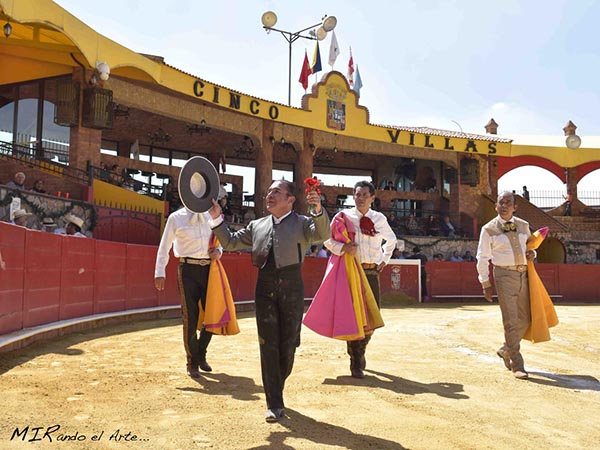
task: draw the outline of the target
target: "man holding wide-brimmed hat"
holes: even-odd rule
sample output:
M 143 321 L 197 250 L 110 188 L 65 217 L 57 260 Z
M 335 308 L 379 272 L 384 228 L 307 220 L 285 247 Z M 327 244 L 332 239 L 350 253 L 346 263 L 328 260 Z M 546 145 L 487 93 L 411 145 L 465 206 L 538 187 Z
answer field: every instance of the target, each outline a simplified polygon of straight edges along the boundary
M 179 258 L 178 275 L 178 286 L 182 305 L 184 345 L 187 359 L 187 374 L 193 378 L 200 378 L 199 369 L 209 373 L 213 370 L 206 360 L 207 349 L 213 335 L 202 322 L 199 336 L 197 332 L 200 317 L 206 310 L 211 261 L 221 259 L 222 247 L 218 245 L 211 245 L 212 230 L 209 224 L 211 218 L 207 211 L 210 207 L 212 198 L 217 198 L 219 186 L 218 175 L 213 165 L 205 158 L 197 156 L 187 161 L 180 173 L 178 184 L 178 191 L 182 202 L 185 206 L 174 212 L 168 217 L 157 253 L 155 268 L 155 288 L 160 291 L 165 289 L 166 267 L 169 261 L 169 253 L 172 247 L 175 257 Z

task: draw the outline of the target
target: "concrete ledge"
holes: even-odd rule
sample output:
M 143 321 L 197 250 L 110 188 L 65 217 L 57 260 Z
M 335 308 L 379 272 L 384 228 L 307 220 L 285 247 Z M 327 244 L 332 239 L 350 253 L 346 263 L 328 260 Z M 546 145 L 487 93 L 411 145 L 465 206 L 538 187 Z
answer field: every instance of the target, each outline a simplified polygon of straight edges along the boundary
M 0 336 L 0 353 L 21 349 L 39 341 L 51 339 L 75 332 L 87 330 L 110 324 L 121 323 L 130 320 L 140 320 L 159 319 L 180 317 L 181 313 L 181 305 L 168 306 L 147 308 L 99 314 L 60 321 L 21 330 L 10 333 L 6 335 Z

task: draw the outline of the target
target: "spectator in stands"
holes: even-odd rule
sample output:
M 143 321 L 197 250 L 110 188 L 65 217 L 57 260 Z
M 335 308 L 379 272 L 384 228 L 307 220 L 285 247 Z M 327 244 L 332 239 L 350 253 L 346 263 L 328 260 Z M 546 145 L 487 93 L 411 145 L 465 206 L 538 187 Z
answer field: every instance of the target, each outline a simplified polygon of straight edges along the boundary
M 233 213 L 230 206 L 228 196 L 226 195 L 222 197 L 221 197 L 219 201 L 223 215 L 224 215 L 224 220 L 228 222 L 231 222 L 233 217 Z
M 530 200 L 530 196 L 529 191 L 528 191 L 526 186 L 523 186 L 523 190 L 522 197 L 528 201 Z
M 123 183 L 123 177 L 121 172 L 120 167 L 118 164 L 114 164 L 111 168 L 110 173 L 111 183 L 121 186 Z
M 32 214 L 23 209 L 19 209 L 14 211 L 13 216 L 12 223 L 16 225 L 29 228 L 28 224 L 29 218 Z
M 438 236 L 440 233 L 440 226 L 439 221 L 434 215 L 430 215 L 427 220 L 425 228 L 426 230 L 427 235 L 432 236 Z
M 447 237 L 454 238 L 456 237 L 456 230 L 453 224 L 451 223 L 450 218 L 447 214 L 445 217 L 444 215 L 443 221 L 441 225 L 441 231 L 443 235 Z
M 393 182 L 392 181 L 388 181 L 387 184 L 384 189 L 385 190 L 393 191 L 396 190 Z
M 572 198 L 571 194 L 567 194 L 566 197 L 564 197 L 566 201 L 565 204 L 565 209 L 564 216 L 571 216 L 572 214 Z
M 57 226 L 53 219 L 50 217 L 44 217 L 42 221 L 42 230 L 46 232 L 53 233 L 54 233 L 55 230 Z
M 449 259 L 449 261 L 456 262 L 463 262 L 463 259 L 459 254 L 458 250 L 454 250 L 452 254 Z
M 397 247 L 393 250 L 391 259 L 405 259 L 403 255 L 401 250 Z
M 228 195 L 228 194 L 225 188 L 226 182 L 221 182 L 219 187 L 218 200 L 222 199 L 223 197 L 227 197 Z
M 328 256 L 327 251 L 320 245 L 318 245 L 314 244 L 310 246 L 310 256 L 321 258 L 327 258 Z
M 440 253 L 435 253 L 433 256 L 433 261 L 443 261 L 443 255 Z
M 420 247 L 416 246 L 413 249 L 413 254 L 407 259 L 416 259 L 420 260 L 421 270 L 421 294 L 423 301 L 429 300 L 426 282 L 427 276 L 425 266 L 427 261 L 427 257 L 421 253 Z
M 463 256 L 463 261 L 468 262 L 475 262 L 476 260 L 476 259 L 471 253 L 469 250 L 466 250 Z
M 6 186 L 13 189 L 24 190 L 24 186 L 26 178 L 26 175 L 22 172 L 18 172 L 16 173 L 15 173 L 13 181 L 7 182 Z
M 395 214 L 391 214 L 388 220 L 388 223 L 394 232 L 395 234 L 399 234 L 399 232 L 401 228 L 401 224 Z
M 44 194 L 48 192 L 44 189 L 44 183 L 42 179 L 38 179 L 34 182 L 33 186 L 32 191 L 38 193 L 42 193 Z
M 81 237 L 87 237 L 81 231 L 84 224 L 84 220 L 72 214 L 68 214 L 64 216 L 64 218 L 66 224 L 65 228 L 59 228 L 54 231 L 55 234 L 65 234 L 70 236 Z
M 406 228 L 409 235 L 422 235 L 423 233 L 419 225 L 419 224 L 414 216 L 414 214 L 410 214 L 410 215 L 407 220 L 406 224 Z

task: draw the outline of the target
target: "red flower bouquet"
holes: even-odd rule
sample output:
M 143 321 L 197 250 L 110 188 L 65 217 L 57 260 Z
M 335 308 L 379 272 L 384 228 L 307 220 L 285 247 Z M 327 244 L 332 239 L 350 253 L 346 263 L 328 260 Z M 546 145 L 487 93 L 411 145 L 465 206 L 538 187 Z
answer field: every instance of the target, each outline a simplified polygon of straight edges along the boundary
M 320 181 L 316 178 L 308 178 L 304 180 L 304 184 L 306 185 L 305 192 L 307 194 L 313 191 L 315 191 L 320 196 L 321 192 L 319 188 L 320 184 Z M 314 205 L 308 205 L 309 211 L 311 212 L 315 209 Z

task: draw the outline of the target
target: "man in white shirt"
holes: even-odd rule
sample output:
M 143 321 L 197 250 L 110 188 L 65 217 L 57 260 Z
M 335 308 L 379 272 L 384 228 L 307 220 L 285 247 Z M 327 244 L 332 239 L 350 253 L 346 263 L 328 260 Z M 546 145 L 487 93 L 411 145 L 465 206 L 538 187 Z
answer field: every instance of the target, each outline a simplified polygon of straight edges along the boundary
M 535 259 L 535 251 L 526 249 L 526 241 L 531 234 L 528 222 L 513 216 L 516 207 L 512 193 L 505 191 L 498 196 L 495 208 L 499 215 L 482 227 L 477 253 L 477 268 L 485 299 L 492 303 L 493 288 L 489 275 L 489 260 L 494 265 L 493 272 L 504 327 L 505 343 L 496 353 L 502 358 L 507 369 L 512 370 L 514 376 L 519 379 L 528 378 L 520 348 L 520 342 L 530 323 L 531 319 L 527 267 L 527 260 Z
M 373 210 L 371 206 L 375 199 L 375 189 L 372 183 L 365 181 L 360 181 L 355 184 L 354 193 L 355 208 L 344 210 L 344 214 L 352 221 L 356 231 L 355 241 L 353 243 L 343 244 L 332 239 L 325 240 L 325 245 L 333 254 L 340 255 L 347 253 L 351 255 L 357 255 L 366 275 L 368 281 L 378 305 L 380 305 L 380 297 L 379 274 L 391 258 L 397 239 L 384 214 Z M 356 378 L 364 378 L 364 370 L 366 366 L 365 354 L 367 345 L 372 335 L 368 335 L 363 340 L 353 341 L 347 341 L 347 351 L 350 356 L 350 368 L 352 376 Z
M 178 285 L 182 304 L 184 336 L 184 343 L 187 359 L 187 374 L 194 379 L 200 377 L 199 368 L 208 372 L 213 370 L 206 360 L 207 349 L 213 334 L 208 332 L 203 325 L 198 338 L 197 328 L 200 309 L 197 302 L 200 300 L 202 308 L 206 308 L 206 297 L 210 265 L 212 260 L 220 259 L 222 252 L 221 246 L 213 249 L 208 248 L 212 232 L 208 222 L 211 218 L 208 213 L 193 213 L 185 208 L 181 208 L 170 215 L 165 226 L 157 254 L 155 269 L 155 287 L 160 291 L 164 290 L 166 274 L 165 269 L 169 261 L 169 252 L 172 246 L 174 255 L 179 259 L 178 276 L 179 281 Z

